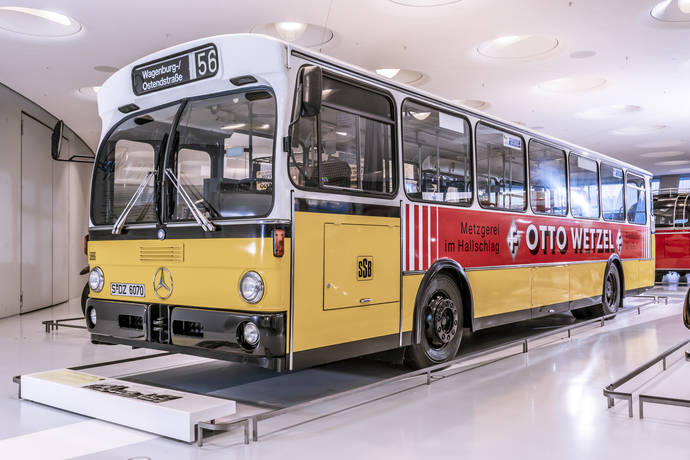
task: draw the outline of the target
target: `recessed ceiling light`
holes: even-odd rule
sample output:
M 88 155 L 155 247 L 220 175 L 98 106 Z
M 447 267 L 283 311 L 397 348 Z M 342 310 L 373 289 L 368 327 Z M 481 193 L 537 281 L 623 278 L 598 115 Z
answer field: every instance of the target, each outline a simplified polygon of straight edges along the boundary
M 394 78 L 400 71 L 400 69 L 390 68 L 383 68 L 379 69 L 376 69 L 376 73 L 387 78 Z
M 429 117 L 430 113 L 431 112 L 418 112 L 410 111 L 410 114 L 416 119 L 422 121 Z
M 583 50 L 581 51 L 577 51 L 570 54 L 570 57 L 574 59 L 583 59 L 595 56 L 597 54 L 595 51 L 587 50 Z
M 424 79 L 425 75 L 415 70 L 407 69 L 382 68 L 380 69 L 376 69 L 375 72 L 383 77 L 388 78 L 401 83 L 413 85 L 418 84 Z
M 95 70 L 99 72 L 108 73 L 113 73 L 117 71 L 118 69 L 117 67 L 104 65 L 99 65 L 101 66 L 95 66 L 94 69 Z
M 457 99 L 452 101 L 453 102 L 459 105 L 461 105 L 475 109 L 481 110 L 485 110 L 490 107 L 489 103 L 483 100 L 475 99 Z
M 665 151 L 645 152 L 640 154 L 641 157 L 650 158 L 665 158 L 678 156 L 685 155 L 685 151 L 675 150 Z
M 664 149 L 676 147 L 687 144 L 686 142 L 681 140 L 670 140 L 668 141 L 664 141 L 648 142 L 637 144 L 636 143 L 636 147 L 642 148 L 655 149 Z
M 622 135 L 636 135 L 649 134 L 665 128 L 666 128 L 666 125 L 639 125 L 637 126 L 630 126 L 616 129 L 612 131 L 613 134 Z
M 676 166 L 681 165 L 690 164 L 690 160 L 667 160 L 669 161 L 664 161 L 656 162 L 656 165 L 665 166 Z
M 393 3 L 404 6 L 415 7 L 433 7 L 444 6 L 456 3 L 458 3 L 463 0 L 388 0 Z
M 83 99 L 93 100 L 97 100 L 97 94 L 101 87 L 99 86 L 88 86 L 80 88 L 76 91 L 76 94 Z
M 575 77 L 567 77 L 546 81 L 537 85 L 537 88 L 543 91 L 551 93 L 572 93 L 588 91 L 601 87 L 606 83 L 606 79 L 600 77 L 584 76 L 579 76 Z
M 322 46 L 330 42 L 334 38 L 334 34 L 332 30 L 321 26 L 293 21 L 280 21 L 251 28 L 251 32 L 255 33 L 266 34 L 297 45 L 307 47 L 315 47 Z
M 575 117 L 589 119 L 600 119 L 618 116 L 635 112 L 642 110 L 642 107 L 635 105 L 608 105 L 610 106 L 605 106 L 586 109 L 575 114 Z
M 656 20 L 664 22 L 686 22 L 690 21 L 690 2 L 687 0 L 664 0 L 655 5 L 650 12 L 651 16 Z
M 42 37 L 63 37 L 73 35 L 77 33 L 82 29 L 82 25 L 74 19 L 62 14 L 48 10 L 22 7 L 7 6 L 5 7 L 0 7 L 0 28 L 18 34 Z
M 559 43 L 556 38 L 540 35 L 511 35 L 507 36 L 503 36 L 481 44 L 476 50 L 482 56 L 499 59 L 521 59 L 539 56 L 547 53 L 555 49 Z

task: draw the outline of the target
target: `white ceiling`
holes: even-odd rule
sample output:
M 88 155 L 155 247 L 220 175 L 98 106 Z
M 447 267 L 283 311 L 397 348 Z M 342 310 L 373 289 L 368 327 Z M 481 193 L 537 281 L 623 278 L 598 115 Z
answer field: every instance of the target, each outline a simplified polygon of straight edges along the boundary
M 95 65 L 120 67 L 151 52 L 189 40 L 224 33 L 247 32 L 276 21 L 298 21 L 332 28 L 335 38 L 322 48 L 322 52 L 366 68 L 399 68 L 419 70 L 426 75 L 419 87 L 450 99 L 481 99 L 491 104 L 486 112 L 530 126 L 542 126 L 542 131 L 648 169 L 657 174 L 690 172 L 690 23 L 665 23 L 652 19 L 650 12 L 658 0 L 464 0 L 444 6 L 421 8 L 403 6 L 388 0 L 263 0 L 247 1 L 213 0 L 120 0 L 116 2 L 73 0 L 0 1 L 0 6 L 18 6 L 49 9 L 71 16 L 83 24 L 83 30 L 72 37 L 56 39 L 34 38 L 0 30 L 0 82 L 27 96 L 63 120 L 95 148 L 101 130 L 95 102 L 77 94 L 79 87 L 100 85 L 110 74 L 94 70 Z M 559 40 L 556 49 L 532 59 L 491 59 L 476 52 L 479 45 L 500 36 L 536 34 Z M 604 78 L 607 83 L 595 90 L 566 94 L 550 94 L 536 88 L 543 81 L 575 76 Z M 608 105 L 636 105 L 643 109 L 602 119 L 585 119 L 574 116 L 580 111 Z M 629 126 L 664 125 L 663 129 L 643 135 L 617 135 L 612 132 Z M 571 58 L 572 52 L 594 51 L 596 55 L 582 59 Z M 685 160 L 688 164 L 663 165 L 658 162 Z

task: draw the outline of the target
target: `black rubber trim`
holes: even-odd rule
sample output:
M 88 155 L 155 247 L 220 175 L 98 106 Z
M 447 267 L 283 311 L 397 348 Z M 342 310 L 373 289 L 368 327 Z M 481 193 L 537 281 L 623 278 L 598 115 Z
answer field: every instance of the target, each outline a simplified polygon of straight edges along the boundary
M 378 205 L 338 201 L 320 200 L 315 199 L 295 198 L 295 212 L 307 212 L 337 214 L 359 215 L 400 218 L 400 206 Z
M 293 356 L 293 364 L 294 370 L 306 368 L 318 365 L 393 349 L 399 347 L 400 334 L 396 333 L 390 335 L 350 342 L 307 350 L 303 351 L 295 352 Z M 411 331 L 403 332 L 403 344 L 407 345 L 411 343 Z
M 219 224 L 216 231 L 210 232 L 204 231 L 201 227 L 194 225 L 178 227 L 164 227 L 166 232 L 166 236 L 165 240 L 172 239 L 197 239 L 220 238 L 272 238 L 274 230 L 279 229 L 284 230 L 286 239 L 291 237 L 291 225 L 287 224 L 274 224 L 267 223 L 263 224 L 245 224 L 225 225 Z M 89 241 L 126 240 L 137 240 L 158 239 L 157 233 L 160 226 L 148 228 L 137 228 L 123 229 L 122 233 L 116 235 L 109 229 L 89 229 Z

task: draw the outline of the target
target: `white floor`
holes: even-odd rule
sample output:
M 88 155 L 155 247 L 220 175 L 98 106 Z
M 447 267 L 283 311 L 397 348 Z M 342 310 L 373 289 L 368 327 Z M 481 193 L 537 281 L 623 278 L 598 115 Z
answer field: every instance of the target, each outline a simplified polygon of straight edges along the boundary
M 239 433 L 212 439 L 202 448 L 94 420 L 17 399 L 17 387 L 10 379 L 19 374 L 154 353 L 120 346 L 92 346 L 84 330 L 64 329 L 46 334 L 40 321 L 80 315 L 77 301 L 17 317 L 0 320 L 0 458 L 59 458 L 126 459 L 145 456 L 151 459 L 276 458 L 399 458 L 528 458 L 533 459 L 574 458 L 607 458 L 612 459 L 651 458 L 690 459 L 690 408 L 645 406 L 646 419 L 628 418 L 626 405 L 619 401 L 613 410 L 607 410 L 602 388 L 670 346 L 690 337 L 690 332 L 682 326 L 679 290 L 669 305 L 646 310 L 641 314 L 621 315 L 604 327 L 578 332 L 572 340 L 550 339 L 550 343 L 449 378 L 318 420 L 265 435 L 256 443 L 244 446 Z M 686 382 L 690 363 L 679 360 L 662 375 L 658 366 L 634 383 L 637 388 L 653 391 L 670 391 L 690 397 L 690 386 L 672 382 Z

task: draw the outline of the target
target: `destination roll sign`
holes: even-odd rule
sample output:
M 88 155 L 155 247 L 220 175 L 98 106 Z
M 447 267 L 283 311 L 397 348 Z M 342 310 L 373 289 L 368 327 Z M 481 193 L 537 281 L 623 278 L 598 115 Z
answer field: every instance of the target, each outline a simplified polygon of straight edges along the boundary
M 137 96 L 173 87 L 214 76 L 217 74 L 219 66 L 217 49 L 212 43 L 136 66 L 132 71 L 132 79 L 133 91 Z

